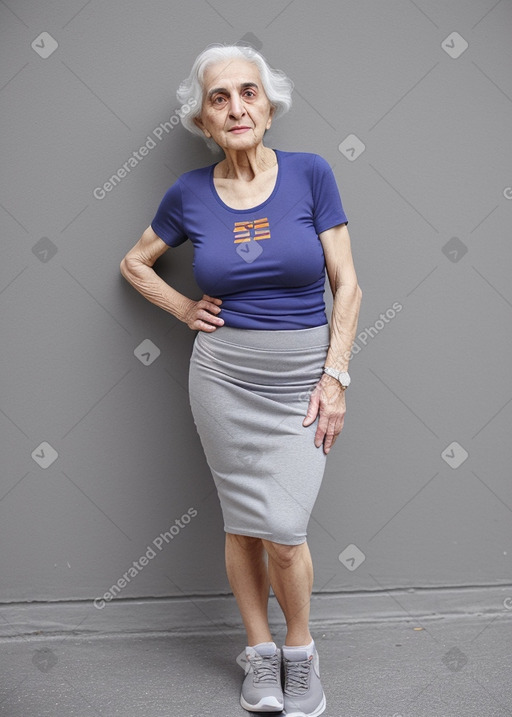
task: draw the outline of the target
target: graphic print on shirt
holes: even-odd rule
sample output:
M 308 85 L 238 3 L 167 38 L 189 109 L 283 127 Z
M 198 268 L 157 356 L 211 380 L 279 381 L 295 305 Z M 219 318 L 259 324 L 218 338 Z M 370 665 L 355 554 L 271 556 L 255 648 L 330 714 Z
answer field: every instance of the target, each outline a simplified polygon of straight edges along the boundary
M 257 240 L 267 239 L 271 237 L 269 226 L 268 218 L 264 217 L 250 221 L 235 222 L 233 231 L 235 236 L 234 243 L 236 244 L 248 242 L 252 239 Z

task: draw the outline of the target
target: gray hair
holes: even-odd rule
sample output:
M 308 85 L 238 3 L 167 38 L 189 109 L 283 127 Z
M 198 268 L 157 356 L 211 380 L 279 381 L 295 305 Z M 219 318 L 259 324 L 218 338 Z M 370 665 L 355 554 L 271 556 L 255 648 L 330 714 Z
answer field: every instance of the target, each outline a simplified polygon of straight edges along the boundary
M 181 83 L 176 94 L 178 100 L 182 106 L 182 110 L 178 113 L 184 127 L 191 132 L 202 137 L 212 151 L 219 151 L 219 146 L 210 138 L 206 138 L 200 128 L 195 124 L 194 119 L 201 114 L 203 95 L 203 85 L 204 73 L 208 66 L 215 63 L 232 59 L 244 59 L 256 65 L 259 71 L 264 91 L 274 111 L 273 117 L 278 118 L 290 109 L 292 102 L 291 94 L 293 89 L 293 83 L 282 71 L 271 68 L 264 57 L 249 45 L 224 45 L 219 43 L 208 46 L 195 60 L 188 78 Z

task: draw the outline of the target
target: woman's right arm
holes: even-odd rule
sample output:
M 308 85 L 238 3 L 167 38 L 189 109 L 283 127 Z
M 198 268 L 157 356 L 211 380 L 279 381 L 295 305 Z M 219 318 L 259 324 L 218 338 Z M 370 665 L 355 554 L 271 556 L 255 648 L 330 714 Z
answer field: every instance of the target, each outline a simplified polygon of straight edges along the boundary
M 137 243 L 126 255 L 121 262 L 120 268 L 122 274 L 127 281 L 148 300 L 171 314 L 188 325 L 190 329 L 211 332 L 224 323 L 223 319 L 216 315 L 220 312 L 221 299 L 204 295 L 200 301 L 194 301 L 178 292 L 161 279 L 153 269 L 154 262 L 170 247 L 163 240 L 158 237 L 150 226 L 145 231 Z

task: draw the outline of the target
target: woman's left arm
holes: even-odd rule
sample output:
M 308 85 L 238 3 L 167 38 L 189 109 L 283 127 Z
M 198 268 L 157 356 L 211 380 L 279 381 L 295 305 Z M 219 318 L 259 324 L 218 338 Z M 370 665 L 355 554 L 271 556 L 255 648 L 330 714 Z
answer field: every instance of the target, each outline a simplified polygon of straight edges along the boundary
M 362 292 L 358 284 L 351 251 L 349 234 L 346 224 L 338 225 L 319 234 L 324 253 L 327 273 L 333 297 L 333 308 L 331 317 L 330 342 L 325 365 L 340 371 L 348 371 L 349 359 L 356 331 Z M 311 396 L 307 413 L 302 425 L 308 426 L 319 418 L 314 444 L 319 447 L 323 444 L 324 453 L 328 453 L 342 429 L 346 411 L 345 390 L 336 379 L 324 373 Z

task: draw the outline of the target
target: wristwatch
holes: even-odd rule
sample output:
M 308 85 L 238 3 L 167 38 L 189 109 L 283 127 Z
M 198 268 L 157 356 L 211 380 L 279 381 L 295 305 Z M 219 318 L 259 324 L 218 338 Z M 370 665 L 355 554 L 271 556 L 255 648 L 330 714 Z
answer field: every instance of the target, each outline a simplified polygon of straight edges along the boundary
M 338 380 L 342 387 L 345 389 L 350 385 L 351 379 L 348 372 L 338 371 L 335 369 L 328 367 L 324 367 L 323 371 L 330 376 Z

